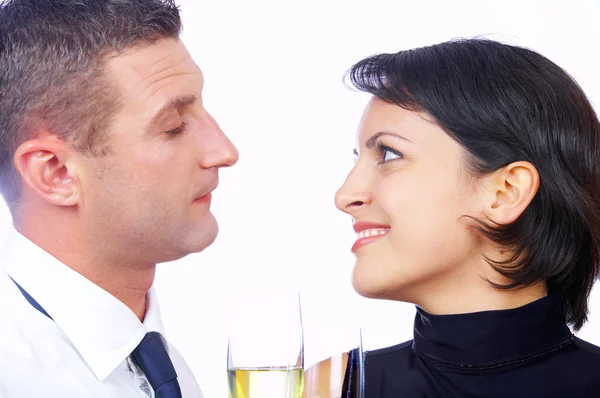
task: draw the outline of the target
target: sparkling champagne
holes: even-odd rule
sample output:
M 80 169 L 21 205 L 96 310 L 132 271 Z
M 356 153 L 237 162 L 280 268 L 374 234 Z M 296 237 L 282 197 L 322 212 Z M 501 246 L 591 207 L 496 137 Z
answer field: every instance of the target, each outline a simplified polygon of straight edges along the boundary
M 298 367 L 291 368 L 283 367 L 272 367 L 268 368 L 239 368 L 228 370 L 229 398 L 302 398 L 304 379 L 304 373 L 302 368 Z

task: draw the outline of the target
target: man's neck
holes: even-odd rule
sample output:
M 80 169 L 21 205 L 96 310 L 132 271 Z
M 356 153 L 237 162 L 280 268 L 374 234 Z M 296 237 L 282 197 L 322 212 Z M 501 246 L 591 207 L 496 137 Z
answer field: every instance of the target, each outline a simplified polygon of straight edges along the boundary
M 79 239 L 82 235 L 71 229 L 58 231 L 49 224 L 41 225 L 15 221 L 15 227 L 22 235 L 63 263 L 118 299 L 125 305 L 142 321 L 145 315 L 147 294 L 153 283 L 155 275 L 155 263 L 142 264 L 129 258 L 122 258 L 114 253 L 106 254 L 97 249 L 99 245 L 90 244 Z
M 135 313 L 140 321 L 144 320 L 146 309 L 147 294 L 152 285 L 155 275 L 155 265 L 151 265 L 143 267 L 137 267 L 116 262 L 106 263 L 96 262 L 94 266 L 81 267 L 71 266 L 68 262 L 66 264 L 98 286 L 118 299 Z

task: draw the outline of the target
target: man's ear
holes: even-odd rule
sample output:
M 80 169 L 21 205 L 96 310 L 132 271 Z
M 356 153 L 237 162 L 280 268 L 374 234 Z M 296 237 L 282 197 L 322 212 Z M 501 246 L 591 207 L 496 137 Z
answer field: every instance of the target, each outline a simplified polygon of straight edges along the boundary
M 79 203 L 81 194 L 75 166 L 71 164 L 71 160 L 69 157 L 73 150 L 66 142 L 53 135 L 45 135 L 45 136 L 29 140 L 21 144 L 17 149 L 14 156 L 15 166 L 25 184 L 49 203 L 60 206 L 73 206 Z
M 539 175 L 536 168 L 530 162 L 519 161 L 510 164 L 496 171 L 485 177 L 483 183 L 486 190 L 491 193 L 490 199 L 486 205 L 485 212 L 486 217 L 495 223 L 502 225 L 506 225 L 515 221 L 522 214 L 533 199 L 539 188 Z

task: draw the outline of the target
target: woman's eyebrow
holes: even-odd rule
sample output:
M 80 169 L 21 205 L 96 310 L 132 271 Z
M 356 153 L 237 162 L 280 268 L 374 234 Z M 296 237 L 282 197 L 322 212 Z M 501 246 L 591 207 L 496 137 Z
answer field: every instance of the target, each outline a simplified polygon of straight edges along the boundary
M 403 136 L 396 133 L 389 132 L 385 131 L 382 131 L 375 134 L 368 139 L 365 143 L 365 147 L 369 149 L 373 148 L 377 139 L 383 135 L 387 135 L 392 136 L 398 139 L 412 143 L 412 141 Z

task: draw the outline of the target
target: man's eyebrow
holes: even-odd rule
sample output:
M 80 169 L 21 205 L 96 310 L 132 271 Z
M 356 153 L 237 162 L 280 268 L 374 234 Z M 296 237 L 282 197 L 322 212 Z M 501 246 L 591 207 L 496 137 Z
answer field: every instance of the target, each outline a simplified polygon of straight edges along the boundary
M 378 138 L 384 135 L 388 135 L 399 139 L 408 142 L 412 142 L 412 141 L 401 135 L 395 133 L 384 131 L 382 131 L 375 134 L 368 139 L 365 143 L 365 147 L 368 149 L 372 149 L 375 145 L 376 142 Z
M 195 95 L 188 95 L 186 96 L 178 97 L 171 100 L 158 110 L 152 118 L 149 125 L 153 125 L 159 122 L 161 118 L 171 111 L 178 108 L 189 105 L 194 103 L 197 99 Z

